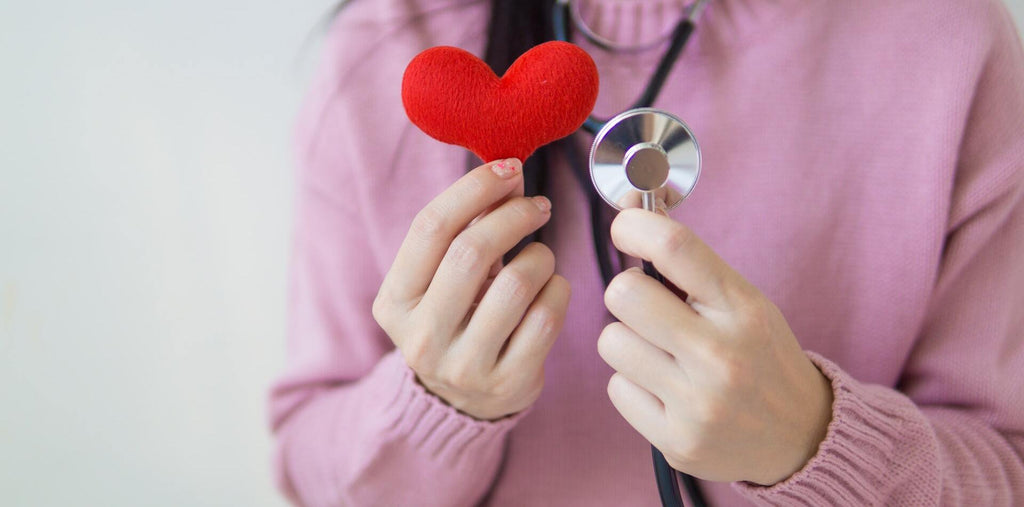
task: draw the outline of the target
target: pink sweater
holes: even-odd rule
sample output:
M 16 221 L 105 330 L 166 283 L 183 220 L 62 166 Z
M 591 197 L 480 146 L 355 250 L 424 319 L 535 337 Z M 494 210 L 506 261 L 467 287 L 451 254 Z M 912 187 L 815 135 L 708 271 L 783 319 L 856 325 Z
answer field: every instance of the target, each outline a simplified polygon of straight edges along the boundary
M 816 456 L 792 477 L 771 487 L 703 482 L 712 505 L 770 504 L 1023 505 L 1024 494 L 1024 54 L 1007 11 L 995 0 L 821 1 L 799 0 L 714 0 L 656 105 L 679 115 L 692 126 L 704 151 L 704 172 L 693 196 L 673 212 L 782 310 L 802 346 L 833 384 L 833 419 Z M 269 412 L 277 441 L 276 468 L 280 486 L 294 502 L 310 505 L 392 506 L 489 505 L 658 505 L 648 444 L 619 416 L 605 394 L 611 370 L 597 355 L 595 340 L 607 322 L 583 195 L 564 163 L 554 167 L 549 244 L 574 291 L 565 327 L 548 358 L 545 390 L 533 408 L 497 422 L 481 422 L 456 412 L 420 386 L 371 315 L 370 305 L 413 216 L 427 201 L 464 173 L 465 150 L 430 140 L 408 122 L 400 104 L 400 79 L 406 63 L 425 47 L 446 44 L 483 52 L 489 3 L 481 0 L 353 0 L 332 26 L 324 67 L 298 122 L 299 164 L 287 368 L 273 388 Z M 577 40 L 596 60 L 603 84 L 595 113 L 609 117 L 633 102 L 660 54 L 660 48 L 635 55 L 609 53 Z M 601 14 L 597 29 L 625 40 L 676 19 L 662 14 L 667 0 L 590 0 Z

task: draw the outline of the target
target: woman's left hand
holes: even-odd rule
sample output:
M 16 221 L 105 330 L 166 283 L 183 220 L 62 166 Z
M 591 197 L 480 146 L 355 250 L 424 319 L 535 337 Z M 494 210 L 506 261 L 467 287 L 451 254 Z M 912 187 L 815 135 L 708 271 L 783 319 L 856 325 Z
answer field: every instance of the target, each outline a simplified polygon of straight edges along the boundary
M 688 228 L 665 216 L 637 209 L 621 211 L 610 229 L 615 247 L 629 255 L 651 261 L 667 280 L 689 293 L 688 303 L 635 267 L 616 276 L 605 293 L 605 305 L 619 321 L 606 326 L 598 340 L 598 350 L 603 359 L 616 371 L 608 383 L 609 398 L 625 420 L 663 453 L 671 467 L 709 481 L 746 481 L 769 486 L 800 470 L 816 452 L 831 419 L 832 390 L 829 382 L 807 357 L 778 308 L 719 257 Z

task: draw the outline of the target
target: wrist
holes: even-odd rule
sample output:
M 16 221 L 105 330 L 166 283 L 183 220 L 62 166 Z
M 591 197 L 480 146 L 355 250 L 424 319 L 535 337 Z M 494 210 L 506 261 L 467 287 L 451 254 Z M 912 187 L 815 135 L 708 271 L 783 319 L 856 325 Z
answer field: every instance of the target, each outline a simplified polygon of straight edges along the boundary
M 496 422 L 525 413 L 532 403 L 523 408 L 509 409 L 485 405 L 480 408 L 467 400 L 461 403 L 456 403 L 449 399 L 449 395 L 440 387 L 436 388 L 423 381 L 414 370 L 412 375 L 414 382 L 426 392 L 435 398 L 442 404 L 453 409 L 459 414 L 480 422 Z
M 798 405 L 804 412 L 803 422 L 796 433 L 796 445 L 790 447 L 791 452 L 780 454 L 779 466 L 763 478 L 752 482 L 764 486 L 769 486 L 784 481 L 804 468 L 817 454 L 819 447 L 826 437 L 828 427 L 832 419 L 832 406 L 834 398 L 831 382 L 815 365 L 808 360 L 810 383 L 810 395 Z

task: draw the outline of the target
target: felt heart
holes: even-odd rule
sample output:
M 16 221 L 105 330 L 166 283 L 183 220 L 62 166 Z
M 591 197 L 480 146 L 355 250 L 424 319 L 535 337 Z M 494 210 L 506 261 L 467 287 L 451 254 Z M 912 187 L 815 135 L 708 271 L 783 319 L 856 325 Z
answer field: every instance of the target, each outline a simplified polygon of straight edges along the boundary
M 459 48 L 444 46 L 427 49 L 415 57 L 405 70 L 402 86 L 403 104 L 410 120 L 427 134 L 443 142 L 463 146 L 485 161 L 514 157 L 524 160 L 540 146 L 569 135 L 578 129 L 593 109 L 598 94 L 598 76 L 596 65 L 587 53 L 573 44 L 554 41 L 536 46 L 518 58 L 500 79 L 486 63 L 470 53 Z

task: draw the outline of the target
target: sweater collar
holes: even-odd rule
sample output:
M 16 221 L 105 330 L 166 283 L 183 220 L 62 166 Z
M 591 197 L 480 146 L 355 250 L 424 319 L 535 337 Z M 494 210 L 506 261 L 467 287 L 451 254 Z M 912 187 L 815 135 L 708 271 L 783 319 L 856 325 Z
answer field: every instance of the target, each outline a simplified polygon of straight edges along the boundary
M 651 34 L 670 34 L 685 12 L 691 0 L 571 0 L 575 4 L 571 8 L 577 10 L 581 19 L 594 33 L 619 45 L 628 46 L 641 45 L 659 37 Z M 808 0 L 710 0 L 705 11 L 698 24 L 698 30 L 715 32 L 715 38 L 725 42 L 735 42 L 761 30 L 777 17 L 784 15 Z

